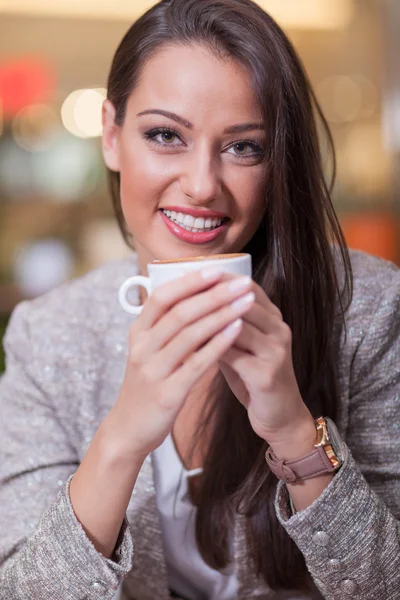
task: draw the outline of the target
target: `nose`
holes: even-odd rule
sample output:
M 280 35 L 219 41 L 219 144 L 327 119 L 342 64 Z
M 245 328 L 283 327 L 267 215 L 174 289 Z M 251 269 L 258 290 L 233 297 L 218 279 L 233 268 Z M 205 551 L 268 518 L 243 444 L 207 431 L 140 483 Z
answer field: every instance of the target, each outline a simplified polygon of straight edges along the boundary
M 181 177 L 181 189 L 184 194 L 192 199 L 193 203 L 202 204 L 208 204 L 214 201 L 218 195 L 221 185 L 220 179 L 219 166 L 212 153 L 203 149 L 186 156 L 185 167 Z

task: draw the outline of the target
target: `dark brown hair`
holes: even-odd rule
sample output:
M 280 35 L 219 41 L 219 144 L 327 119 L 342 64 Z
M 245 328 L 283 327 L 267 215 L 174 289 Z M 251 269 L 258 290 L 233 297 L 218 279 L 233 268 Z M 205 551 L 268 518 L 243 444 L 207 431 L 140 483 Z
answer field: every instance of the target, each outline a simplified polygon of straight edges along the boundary
M 254 278 L 281 311 L 293 334 L 293 358 L 295 371 L 302 397 L 314 416 L 325 415 L 335 419 L 339 406 L 339 391 L 336 370 L 335 324 L 342 319 L 352 296 L 352 277 L 350 259 L 330 197 L 331 188 L 326 184 L 322 167 L 315 116 L 320 118 L 334 158 L 332 139 L 300 61 L 289 40 L 272 18 L 250 0 L 164 0 L 145 13 L 127 32 L 114 57 L 108 83 L 108 97 L 115 107 L 117 124 L 123 124 L 127 99 L 139 80 L 141 71 L 151 56 L 167 44 L 202 44 L 221 57 L 238 61 L 247 68 L 265 121 L 269 141 L 266 155 L 265 215 L 260 227 L 246 247 L 236 251 L 249 252 L 253 259 Z M 252 430 L 245 410 L 233 396 L 223 377 L 218 376 L 210 393 L 209 410 L 199 430 L 198 440 L 205 428 L 212 426 L 212 434 L 196 499 L 198 508 L 196 526 L 197 542 L 203 558 L 212 568 L 221 569 L 230 561 L 229 538 L 235 512 L 240 511 L 246 520 L 247 541 L 256 571 L 275 590 L 312 588 L 302 555 L 277 519 L 274 504 L 277 480 L 268 470 L 264 457 L 266 445 Z M 115 211 L 126 242 L 133 244 L 121 210 L 118 173 L 110 173 L 110 183 Z

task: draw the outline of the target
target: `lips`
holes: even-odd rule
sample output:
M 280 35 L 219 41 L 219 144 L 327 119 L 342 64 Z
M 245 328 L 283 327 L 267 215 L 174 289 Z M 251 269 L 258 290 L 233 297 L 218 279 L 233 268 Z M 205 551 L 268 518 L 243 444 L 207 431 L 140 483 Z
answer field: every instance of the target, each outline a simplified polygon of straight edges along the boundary
M 159 213 L 164 223 L 170 232 L 177 238 L 191 244 L 204 244 L 213 241 L 223 233 L 227 229 L 228 225 L 227 221 L 223 222 L 220 226 L 212 230 L 197 232 L 190 232 L 179 226 L 179 224 L 169 219 L 160 209 Z M 201 210 L 199 215 L 195 215 L 191 212 L 185 212 L 194 217 L 202 216 L 204 214 Z M 183 212 L 180 208 L 177 212 Z M 221 218 L 221 212 L 217 215 Z
M 225 219 L 219 218 L 213 218 L 195 217 L 191 215 L 182 213 L 181 212 L 177 213 L 175 211 L 163 210 L 162 211 L 169 219 L 177 224 L 184 229 L 194 233 L 208 231 L 216 228 L 220 226 Z

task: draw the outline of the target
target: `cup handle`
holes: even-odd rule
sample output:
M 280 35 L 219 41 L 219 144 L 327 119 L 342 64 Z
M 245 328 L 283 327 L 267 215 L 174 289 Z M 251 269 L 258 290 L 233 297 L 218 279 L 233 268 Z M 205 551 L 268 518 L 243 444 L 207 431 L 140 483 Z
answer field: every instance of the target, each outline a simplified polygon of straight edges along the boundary
M 132 286 L 143 286 L 146 290 L 149 296 L 151 292 L 151 288 L 150 279 L 147 277 L 138 275 L 130 278 L 125 281 L 122 285 L 119 291 L 118 295 L 118 299 L 121 306 L 125 311 L 131 314 L 135 315 L 139 315 L 143 310 L 143 306 L 135 306 L 129 303 L 127 297 L 128 292 Z

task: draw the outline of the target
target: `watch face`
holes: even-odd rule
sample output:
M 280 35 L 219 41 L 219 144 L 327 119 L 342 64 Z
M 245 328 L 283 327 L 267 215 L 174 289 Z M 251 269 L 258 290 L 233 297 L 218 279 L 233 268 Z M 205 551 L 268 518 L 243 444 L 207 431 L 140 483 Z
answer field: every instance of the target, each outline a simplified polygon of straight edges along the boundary
M 339 460 L 343 463 L 342 441 L 338 430 L 336 425 L 330 418 L 326 418 L 327 427 L 328 431 L 329 439 L 332 445 L 334 452 Z

